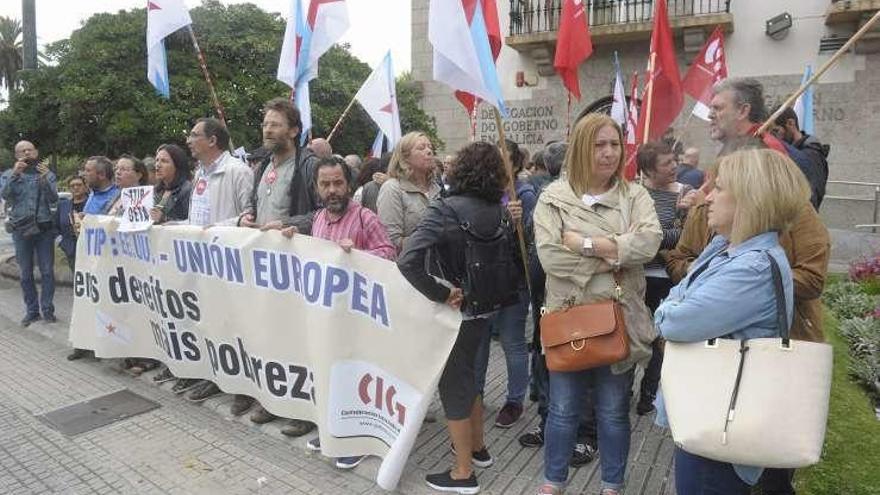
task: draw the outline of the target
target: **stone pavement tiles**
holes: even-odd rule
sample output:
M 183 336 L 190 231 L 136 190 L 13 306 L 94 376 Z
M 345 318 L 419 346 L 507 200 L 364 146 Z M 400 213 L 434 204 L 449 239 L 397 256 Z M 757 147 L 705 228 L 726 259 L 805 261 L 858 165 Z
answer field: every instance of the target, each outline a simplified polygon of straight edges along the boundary
M 170 382 L 158 387 L 149 379 L 154 372 L 135 379 L 119 371 L 117 360 L 67 362 L 67 327 L 73 294 L 65 287 L 55 294 L 59 324 L 39 323 L 25 330 L 17 325 L 22 305 L 17 282 L 0 279 L 0 374 L 0 494 L 60 493 L 65 494 L 144 493 L 221 494 L 230 493 L 350 494 L 385 493 L 373 483 L 380 461 L 370 458 L 353 471 L 339 472 L 327 458 L 305 451 L 304 439 L 289 439 L 280 434 L 281 420 L 260 427 L 228 413 L 233 398 L 226 394 L 195 405 L 170 392 Z M 497 463 L 492 468 L 477 471 L 483 494 L 532 494 L 543 478 L 543 449 L 522 449 L 516 439 L 537 424 L 535 404 L 529 404 L 522 419 L 508 431 L 491 426 L 506 394 L 506 372 L 501 348 L 493 342 L 486 392 L 486 442 Z M 126 388 L 160 404 L 161 408 L 70 438 L 48 427 L 35 416 L 61 407 Z M 633 433 L 627 476 L 628 494 L 671 494 L 671 461 L 673 445 L 667 433 L 652 425 L 652 416 L 633 416 Z M 442 421 L 424 426 L 396 492 L 408 494 L 435 493 L 424 485 L 424 474 L 450 467 L 449 441 Z M 600 480 L 598 461 L 573 471 L 569 493 L 597 493 Z M 432 410 L 440 410 L 436 400 Z

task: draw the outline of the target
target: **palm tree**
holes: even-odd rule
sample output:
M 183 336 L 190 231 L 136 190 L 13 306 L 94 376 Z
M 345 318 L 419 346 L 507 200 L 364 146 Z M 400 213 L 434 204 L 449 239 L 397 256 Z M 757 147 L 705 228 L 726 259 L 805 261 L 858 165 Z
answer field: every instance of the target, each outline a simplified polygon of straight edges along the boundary
M 23 58 L 23 53 L 21 37 L 22 33 L 21 24 L 19 20 L 8 17 L 4 17 L 0 16 L 0 85 L 3 85 L 9 92 L 18 85 L 17 72 L 22 69 Z

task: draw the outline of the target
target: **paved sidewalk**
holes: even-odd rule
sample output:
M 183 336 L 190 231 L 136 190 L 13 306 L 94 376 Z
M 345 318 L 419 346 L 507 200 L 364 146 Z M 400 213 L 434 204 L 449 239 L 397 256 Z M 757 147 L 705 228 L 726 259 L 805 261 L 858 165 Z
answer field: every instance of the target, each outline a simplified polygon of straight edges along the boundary
M 304 450 L 305 439 L 289 439 L 280 434 L 281 420 L 260 427 L 228 413 L 233 397 L 224 394 L 199 404 L 189 402 L 170 392 L 171 384 L 153 385 L 150 372 L 137 379 L 119 371 L 116 360 L 67 362 L 67 329 L 73 297 L 68 287 L 56 290 L 58 324 L 36 323 L 27 329 L 17 326 L 23 310 L 17 281 L 0 278 L 0 402 L 0 494 L 59 493 L 168 493 L 219 494 L 234 493 L 349 494 L 384 493 L 374 482 L 379 460 L 370 458 L 353 471 L 339 472 L 327 459 Z M 496 458 L 496 466 L 478 472 L 483 494 L 530 494 L 542 480 L 543 449 L 521 449 L 516 437 L 535 426 L 536 407 L 530 403 L 523 420 L 508 430 L 491 427 L 506 390 L 505 367 L 499 345 L 493 343 L 487 388 L 486 440 L 489 450 Z M 34 416 L 63 406 L 126 388 L 160 404 L 161 408 L 71 438 L 48 427 Z M 656 495 L 670 492 L 672 439 L 652 425 L 651 417 L 633 416 L 633 436 L 627 476 L 628 494 Z M 397 492 L 409 494 L 435 493 L 424 486 L 424 474 L 450 466 L 451 460 L 442 414 L 438 422 L 424 426 Z M 599 482 L 598 461 L 574 471 L 570 493 L 597 494 Z

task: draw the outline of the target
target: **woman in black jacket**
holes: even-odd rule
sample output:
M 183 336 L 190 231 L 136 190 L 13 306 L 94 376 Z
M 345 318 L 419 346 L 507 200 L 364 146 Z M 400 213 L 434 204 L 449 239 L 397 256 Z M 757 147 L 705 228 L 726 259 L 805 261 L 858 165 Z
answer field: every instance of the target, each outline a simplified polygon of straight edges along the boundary
M 489 330 L 489 318 L 497 307 L 487 309 L 481 300 L 491 300 L 495 295 L 479 289 L 482 284 L 467 272 L 473 261 L 466 258 L 466 252 L 477 238 L 502 239 L 495 244 L 502 255 L 496 257 L 509 268 L 493 272 L 501 277 L 522 272 L 516 270 L 516 248 L 510 216 L 500 202 L 509 180 L 498 149 L 492 144 L 480 142 L 468 145 L 458 153 L 451 177 L 451 192 L 449 197 L 431 203 L 414 233 L 408 238 L 398 263 L 400 270 L 415 288 L 432 301 L 443 302 L 456 309 L 462 309 L 463 319 L 459 333 L 440 379 L 439 392 L 446 416 L 455 454 L 455 466 L 452 470 L 426 476 L 427 485 L 435 489 L 460 493 L 476 493 L 479 489 L 472 467 L 488 467 L 494 462 L 483 442 L 482 419 L 483 409 L 475 381 L 475 361 L 477 349 Z M 515 297 L 516 281 L 509 285 L 503 280 L 491 280 L 499 282 L 494 287 L 494 293 L 503 292 L 505 286 L 515 287 L 511 293 Z M 522 212 L 517 201 L 510 210 L 516 213 Z M 427 271 L 426 262 L 430 258 L 431 274 Z
M 163 144 L 158 149 L 156 155 L 156 183 L 154 191 L 154 208 L 150 211 L 155 225 L 171 221 L 182 221 L 188 219 L 189 206 L 192 189 L 190 178 L 191 169 L 188 154 L 179 146 L 172 144 Z

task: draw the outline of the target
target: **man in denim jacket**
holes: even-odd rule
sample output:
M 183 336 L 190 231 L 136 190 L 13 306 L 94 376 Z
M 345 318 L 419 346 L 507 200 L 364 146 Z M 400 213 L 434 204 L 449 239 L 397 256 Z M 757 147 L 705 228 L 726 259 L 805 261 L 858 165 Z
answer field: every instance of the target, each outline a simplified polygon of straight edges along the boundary
M 6 225 L 12 232 L 16 257 L 21 270 L 21 285 L 27 311 L 21 323 L 25 328 L 42 316 L 49 323 L 55 322 L 54 305 L 54 240 L 57 235 L 53 210 L 58 200 L 55 175 L 38 160 L 39 152 L 31 142 L 21 140 L 14 148 L 16 162 L 2 192 L 2 197 L 7 203 L 9 218 Z M 42 293 L 39 302 L 33 274 L 35 252 L 41 276 Z

